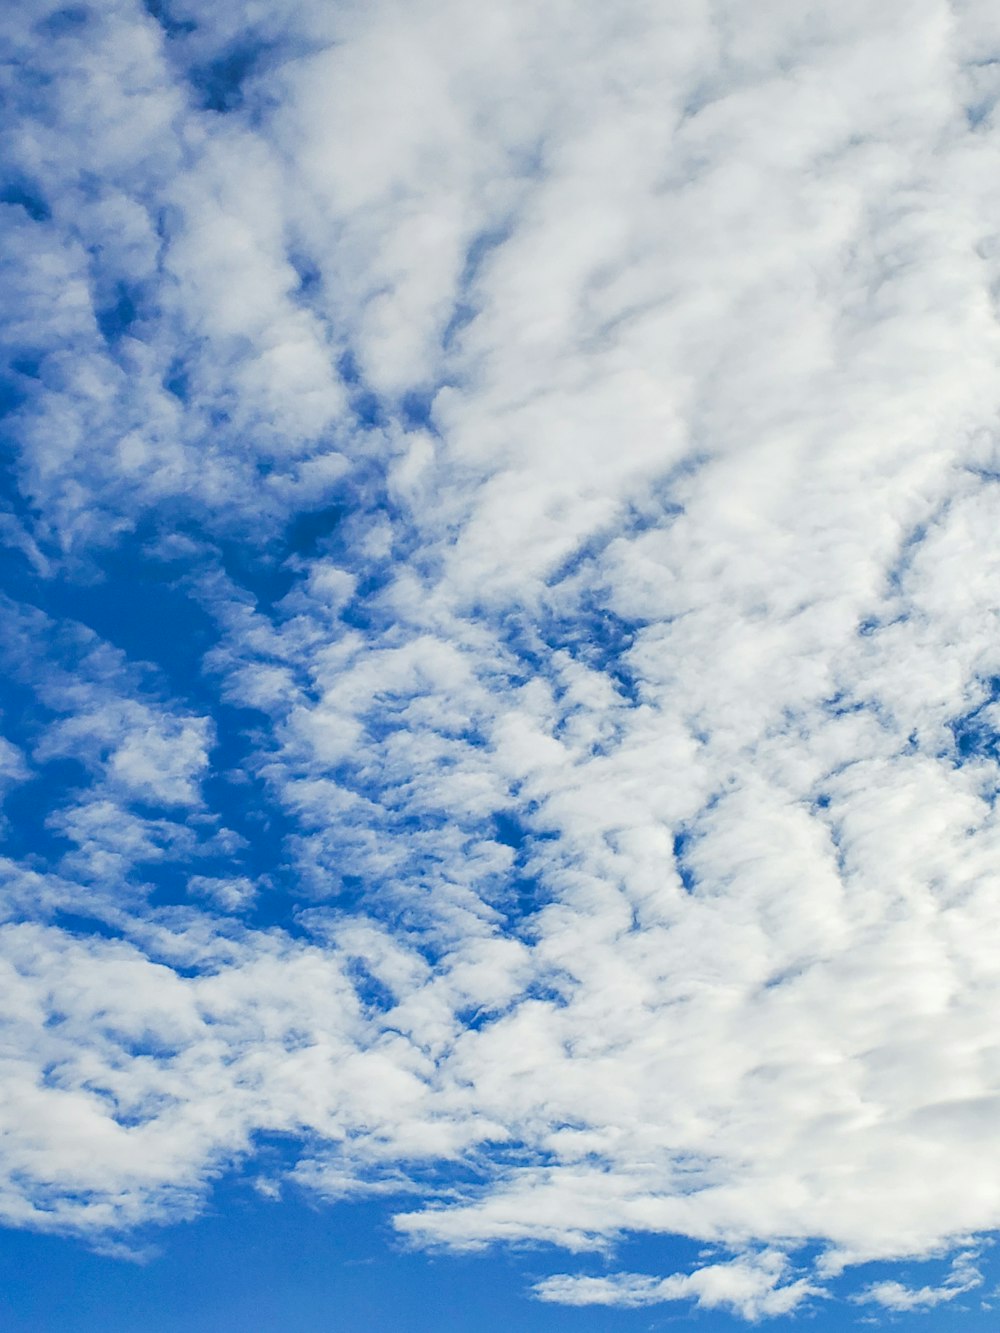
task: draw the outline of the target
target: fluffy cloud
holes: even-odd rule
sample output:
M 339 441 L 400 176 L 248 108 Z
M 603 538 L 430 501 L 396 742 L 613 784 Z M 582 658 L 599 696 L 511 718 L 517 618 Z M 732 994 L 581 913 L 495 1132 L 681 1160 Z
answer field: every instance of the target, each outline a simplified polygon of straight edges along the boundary
M 750 1321 L 789 1313 L 808 1296 L 823 1294 L 803 1279 L 778 1285 L 787 1268 L 787 1261 L 781 1254 L 766 1250 L 761 1255 L 697 1268 L 690 1274 L 676 1274 L 660 1279 L 630 1273 L 616 1273 L 605 1278 L 553 1276 L 537 1284 L 535 1290 L 540 1300 L 575 1306 L 613 1306 L 637 1308 L 674 1301 L 693 1300 L 699 1307 L 726 1309 Z
M 688 1274 L 551 1277 L 536 1294 L 572 1305 L 689 1301 L 761 1319 L 833 1290 L 850 1264 L 960 1253 L 941 1285 L 868 1284 L 858 1298 L 894 1311 L 923 1309 L 972 1289 L 969 1237 L 1000 1226 L 1000 1175 L 990 1169 L 1000 1077 L 995 881 L 1000 708 L 995 174 L 996 18 L 982 5 L 902 0 L 885 7 L 765 5 L 750 22 L 732 7 L 507 3 L 486 15 L 443 0 L 350 6 L 113 5 L 71 12 L 38 1 L 4 20 L 12 85 L 3 204 L 7 430 L 16 453 L 0 525 L 10 564 L 2 768 L 11 842 L 1 956 L 12 990 L 4 1215 L 9 1221 L 99 1235 L 192 1211 L 213 1175 L 248 1158 L 261 1131 L 299 1136 L 297 1179 L 333 1199 L 364 1189 L 407 1193 L 400 1231 L 428 1245 L 544 1240 L 582 1251 L 634 1231 L 677 1232 L 725 1252 Z

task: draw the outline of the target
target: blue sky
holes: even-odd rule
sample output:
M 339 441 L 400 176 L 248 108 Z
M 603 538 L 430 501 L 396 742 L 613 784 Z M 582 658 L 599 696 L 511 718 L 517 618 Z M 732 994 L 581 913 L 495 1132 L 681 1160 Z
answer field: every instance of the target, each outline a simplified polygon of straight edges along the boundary
M 10 1329 L 553 1329 L 987 1327 L 998 1287 L 1000 1065 L 997 766 L 1000 751 L 997 132 L 1000 26 L 987 4 L 790 5 L 500 4 L 154 0 L 66 6 L 31 0 L 0 20 L 4 97 L 0 136 L 0 438 L 0 994 L 0 1309 Z

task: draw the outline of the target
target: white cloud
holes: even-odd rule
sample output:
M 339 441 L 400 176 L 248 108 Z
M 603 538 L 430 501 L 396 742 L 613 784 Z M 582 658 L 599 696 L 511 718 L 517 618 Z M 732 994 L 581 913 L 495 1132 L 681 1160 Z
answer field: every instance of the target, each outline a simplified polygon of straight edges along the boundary
M 28 777 L 29 771 L 23 752 L 15 745 L 5 738 L 0 737 L 0 786 L 5 787 L 22 782 Z
M 689 1274 L 675 1274 L 662 1278 L 626 1273 L 614 1273 L 604 1277 L 558 1275 L 547 1278 L 536 1284 L 534 1291 L 540 1300 L 572 1306 L 608 1306 L 638 1308 L 674 1301 L 693 1300 L 696 1305 L 707 1309 L 722 1308 L 751 1321 L 792 1313 L 805 1299 L 825 1293 L 804 1279 L 781 1282 L 789 1275 L 786 1257 L 772 1250 L 758 1255 L 700 1267 Z
M 898 1281 L 890 1280 L 873 1283 L 855 1298 L 860 1304 L 874 1304 L 895 1313 L 927 1310 L 951 1301 L 982 1285 L 983 1278 L 975 1262 L 979 1256 L 978 1251 L 970 1251 L 957 1256 L 945 1281 L 937 1286 L 926 1285 L 919 1288 L 908 1287 Z
M 80 761 L 105 780 L 107 789 L 118 798 L 172 807 L 197 806 L 200 800 L 199 784 L 208 767 L 208 751 L 214 735 L 210 718 L 188 715 L 161 702 L 143 679 L 143 670 L 79 623 L 67 620 L 58 625 L 33 610 L 8 604 L 6 655 L 11 671 L 30 687 L 51 717 L 33 748 L 33 759 L 43 764 L 55 758 L 69 757 Z
M 245 876 L 225 877 L 215 877 L 199 875 L 188 878 L 188 893 L 197 897 L 206 899 L 225 911 L 238 911 L 252 904 L 258 892 L 257 886 Z
M 678 1298 L 760 1319 L 790 1310 L 820 1289 L 787 1255 L 817 1240 L 824 1283 L 849 1264 L 937 1254 L 1000 1226 L 1000 1175 L 990 1167 L 998 1093 L 997 826 L 997 262 L 992 13 L 933 0 L 756 9 L 751 23 L 734 7 L 506 3 L 486 13 L 439 0 L 357 6 L 186 7 L 198 26 L 182 39 L 124 0 L 70 34 L 31 37 L 47 6 L 31 6 L 14 45 L 52 76 L 49 100 L 23 96 L 10 144 L 25 200 L 7 202 L 6 339 L 24 399 L 15 416 L 23 503 L 7 534 L 39 576 L 94 580 L 105 549 L 135 532 L 136 559 L 165 562 L 216 633 L 197 682 L 171 687 L 67 616 L 7 606 L 6 654 L 34 703 L 5 770 L 16 781 L 70 759 L 81 768 L 39 821 L 61 837 L 60 878 L 37 862 L 9 868 L 18 923 L 2 937 L 14 995 L 6 1218 L 91 1233 L 194 1209 L 207 1179 L 270 1128 L 309 1141 L 297 1176 L 333 1198 L 364 1189 L 412 1191 L 397 1226 L 427 1244 L 543 1240 L 585 1250 L 632 1231 L 681 1232 L 735 1255 L 684 1274 L 547 1278 L 544 1300 L 638 1306 Z M 240 863 L 215 779 L 239 775 L 245 815 L 286 822 L 256 841 L 300 936 L 238 923 L 261 880 Z M 228 109 L 206 103 L 205 72 L 241 33 L 263 43 L 258 63 Z M 863 1299 L 902 1312 L 971 1291 L 971 1259 L 940 1286 L 877 1282 Z M 420 1188 L 409 1165 L 474 1159 L 479 1187 Z M 145 878 L 170 862 L 189 891 L 182 907 L 138 908 Z M 95 922 L 98 935 L 74 937 L 50 924 L 60 907 Z M 223 722 L 240 732 L 239 758 L 215 756 Z

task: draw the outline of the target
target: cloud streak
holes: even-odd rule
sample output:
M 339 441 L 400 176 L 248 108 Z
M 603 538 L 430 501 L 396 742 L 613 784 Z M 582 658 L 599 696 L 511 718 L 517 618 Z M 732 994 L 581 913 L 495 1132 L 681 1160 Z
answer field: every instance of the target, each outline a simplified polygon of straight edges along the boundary
M 573 1306 L 616 1306 L 626 1308 L 640 1308 L 668 1302 L 692 1300 L 697 1306 L 708 1309 L 724 1309 L 752 1322 L 789 1313 L 808 1296 L 823 1295 L 822 1289 L 810 1286 L 804 1279 L 778 1286 L 788 1263 L 783 1255 L 766 1251 L 758 1256 L 733 1260 L 727 1263 L 705 1265 L 688 1274 L 676 1274 L 660 1279 L 635 1274 L 619 1273 L 603 1278 L 558 1276 L 545 1279 L 535 1289 L 540 1300 Z

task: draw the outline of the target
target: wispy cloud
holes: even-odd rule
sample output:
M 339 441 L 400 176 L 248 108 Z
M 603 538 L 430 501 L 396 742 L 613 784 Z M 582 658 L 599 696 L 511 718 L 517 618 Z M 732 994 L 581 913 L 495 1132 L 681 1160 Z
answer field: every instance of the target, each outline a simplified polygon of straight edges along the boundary
M 536 1285 L 535 1292 L 540 1300 L 573 1306 L 613 1306 L 637 1308 L 675 1301 L 693 1301 L 698 1306 L 709 1309 L 722 1308 L 751 1321 L 791 1313 L 806 1297 L 824 1295 L 823 1290 L 802 1279 L 781 1283 L 788 1270 L 787 1258 L 776 1251 L 765 1251 L 759 1255 L 743 1257 L 724 1263 L 705 1265 L 688 1274 L 675 1274 L 662 1278 L 626 1273 L 615 1273 L 603 1278 L 561 1275 L 547 1278 Z
M 898 1313 L 929 1310 L 941 1304 L 950 1302 L 982 1285 L 983 1277 L 976 1264 L 979 1254 L 975 1251 L 967 1251 L 956 1256 L 950 1272 L 942 1283 L 936 1286 L 925 1285 L 918 1288 L 909 1287 L 895 1280 L 887 1280 L 871 1284 L 854 1298 L 858 1303 L 876 1305 L 886 1310 Z

